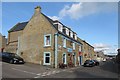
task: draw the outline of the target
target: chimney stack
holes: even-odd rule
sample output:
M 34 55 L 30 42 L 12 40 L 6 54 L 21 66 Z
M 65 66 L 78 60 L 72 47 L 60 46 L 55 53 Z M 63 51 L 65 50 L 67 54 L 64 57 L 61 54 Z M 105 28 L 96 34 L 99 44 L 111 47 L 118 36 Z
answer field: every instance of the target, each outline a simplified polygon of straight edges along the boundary
M 36 7 L 35 8 L 35 14 L 37 14 L 41 13 L 41 8 L 42 7 L 38 6 Z

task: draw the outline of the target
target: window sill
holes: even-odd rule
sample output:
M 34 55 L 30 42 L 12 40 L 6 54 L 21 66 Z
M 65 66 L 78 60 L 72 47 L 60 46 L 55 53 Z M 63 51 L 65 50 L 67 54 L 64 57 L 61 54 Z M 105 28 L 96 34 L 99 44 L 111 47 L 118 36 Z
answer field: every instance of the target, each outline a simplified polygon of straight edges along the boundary
M 65 47 L 63 46 L 63 48 L 67 48 Z
M 51 47 L 51 45 L 44 45 L 44 47 Z

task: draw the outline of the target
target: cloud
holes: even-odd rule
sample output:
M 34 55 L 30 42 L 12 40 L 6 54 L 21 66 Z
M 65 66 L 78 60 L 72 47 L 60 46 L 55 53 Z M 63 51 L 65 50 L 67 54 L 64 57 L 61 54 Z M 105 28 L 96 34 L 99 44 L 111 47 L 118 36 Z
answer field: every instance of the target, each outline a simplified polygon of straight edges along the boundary
M 103 51 L 105 55 L 106 54 L 112 54 L 110 55 L 114 54 L 117 54 L 117 46 L 113 46 L 108 44 L 100 43 L 96 43 L 94 44 L 93 44 L 95 52 L 96 51 Z
M 110 45 L 102 43 L 96 43 L 92 45 L 96 48 L 103 48 L 110 47 Z
M 66 5 L 62 8 L 64 9 L 61 9 L 58 15 L 59 16 L 48 16 L 54 20 L 58 20 L 62 19 L 67 16 L 68 17 L 70 17 L 72 19 L 77 19 L 87 16 L 100 13 L 104 13 L 117 12 L 118 8 L 118 3 L 116 2 L 81 2 L 83 3 L 79 2 L 81 3 L 74 3 L 71 5 Z
M 47 16 L 53 20 L 59 20 L 60 18 L 56 16 Z
M 82 3 L 75 3 L 71 5 L 65 5 L 63 9 L 59 12 L 59 18 L 61 19 L 66 16 L 68 16 L 73 19 L 78 19 L 83 17 L 86 16 L 98 13 L 103 12 L 110 12 L 117 11 L 117 1 L 116 3 L 114 2 L 84 2 Z

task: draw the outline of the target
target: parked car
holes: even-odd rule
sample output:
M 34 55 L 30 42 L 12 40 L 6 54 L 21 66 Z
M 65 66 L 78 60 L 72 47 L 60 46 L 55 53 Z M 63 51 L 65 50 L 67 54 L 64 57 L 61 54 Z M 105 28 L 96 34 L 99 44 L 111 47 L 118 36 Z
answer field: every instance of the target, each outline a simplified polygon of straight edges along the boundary
M 93 60 L 86 60 L 83 65 L 85 67 L 91 67 L 95 66 L 95 64 Z
M 14 53 L 4 52 L 2 53 L 0 53 L 2 56 L 1 55 L 0 57 L 2 57 L 2 61 L 11 63 L 11 64 L 15 63 L 13 64 L 17 63 L 21 63 L 24 64 L 25 63 L 23 59 L 21 57 Z
M 103 59 L 103 62 L 106 62 L 106 59 Z
M 93 60 L 95 65 L 95 66 L 99 66 L 99 61 L 95 60 Z

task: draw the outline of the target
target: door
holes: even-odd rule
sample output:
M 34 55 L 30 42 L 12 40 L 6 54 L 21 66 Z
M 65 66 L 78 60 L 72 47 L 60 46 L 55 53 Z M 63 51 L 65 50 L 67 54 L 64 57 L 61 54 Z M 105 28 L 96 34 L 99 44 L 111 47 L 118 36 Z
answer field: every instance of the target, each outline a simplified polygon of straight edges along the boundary
M 50 65 L 51 61 L 51 56 L 50 52 L 44 52 L 44 64 L 42 65 Z
M 82 56 L 79 56 L 80 60 L 80 65 L 82 65 Z

